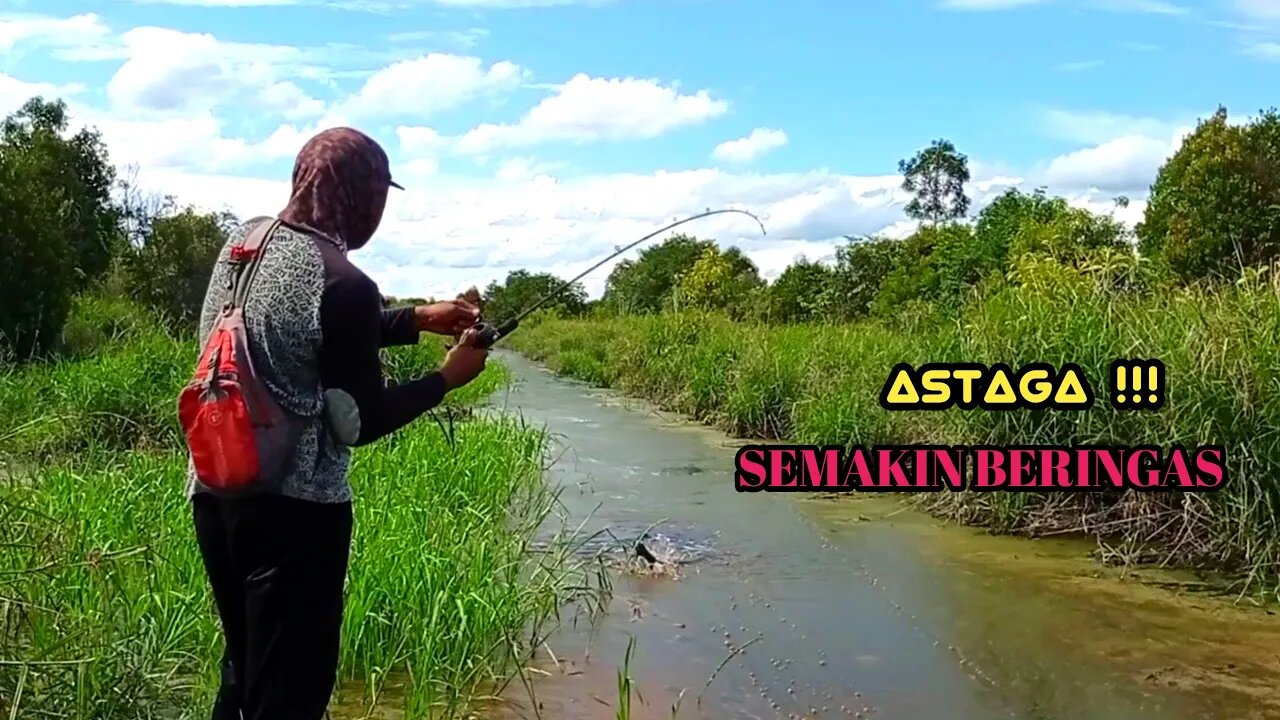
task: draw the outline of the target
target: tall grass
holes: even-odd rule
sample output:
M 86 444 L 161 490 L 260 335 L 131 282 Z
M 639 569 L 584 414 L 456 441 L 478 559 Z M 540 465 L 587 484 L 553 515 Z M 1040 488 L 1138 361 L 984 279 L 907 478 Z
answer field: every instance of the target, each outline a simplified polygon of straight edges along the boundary
M 1034 533 L 1084 531 L 1118 544 L 1124 554 L 1243 573 L 1274 588 L 1280 578 L 1280 480 L 1280 278 L 1256 273 L 1232 287 L 1214 290 L 1192 289 L 1142 294 L 1113 291 L 1103 283 L 1064 268 L 1044 271 L 1027 284 L 1006 286 L 970 300 L 956 319 L 931 319 L 927 314 L 903 321 L 780 327 L 730 322 L 712 315 L 680 314 L 600 320 L 550 320 L 523 329 L 508 340 L 515 348 L 567 375 L 650 398 L 668 407 L 740 434 L 784 438 L 810 444 L 981 443 L 1224 445 L 1231 480 L 1223 491 L 1209 495 L 1176 493 L 941 493 L 926 498 L 935 512 L 1000 530 Z M 1080 364 L 1100 401 L 1090 411 L 971 411 L 887 412 L 877 400 L 894 364 L 939 361 Z M 1117 357 L 1154 357 L 1166 363 L 1168 383 L 1167 405 L 1159 412 L 1117 413 L 1106 403 L 1107 367 Z
M 193 336 L 175 335 L 135 306 L 118 298 L 79 297 L 63 334 L 64 352 L 53 361 L 21 368 L 0 368 L 0 453 L 32 459 L 80 453 L 94 444 L 118 450 L 173 448 L 182 443 L 176 417 L 176 395 L 193 371 L 199 345 Z M 390 380 L 404 382 L 438 367 L 444 358 L 443 339 L 425 335 L 417 345 L 384 349 L 384 365 Z M 444 410 L 464 408 L 485 398 L 510 381 L 510 371 L 499 363 L 493 361 L 479 378 L 446 396 Z
M 217 681 L 218 624 L 194 540 L 184 491 L 186 462 L 172 418 L 173 399 L 189 370 L 194 344 L 146 325 L 129 328 L 123 337 L 91 330 L 73 358 L 0 376 L 0 455 L 16 462 L 0 484 L 0 717 L 125 718 L 204 716 Z M 573 587 L 585 582 L 563 543 L 544 543 L 533 553 L 529 542 L 556 499 L 542 481 L 543 433 L 510 418 L 452 420 L 448 436 L 429 421 L 420 421 L 374 446 L 356 451 L 353 467 L 355 524 L 341 657 L 341 675 L 365 695 L 343 703 L 393 696 L 411 718 L 459 713 L 518 670 Z M 400 378 L 434 367 L 443 353 L 437 343 L 388 351 Z M 505 382 L 506 370 L 495 363 L 477 381 L 449 401 L 458 406 L 481 398 Z

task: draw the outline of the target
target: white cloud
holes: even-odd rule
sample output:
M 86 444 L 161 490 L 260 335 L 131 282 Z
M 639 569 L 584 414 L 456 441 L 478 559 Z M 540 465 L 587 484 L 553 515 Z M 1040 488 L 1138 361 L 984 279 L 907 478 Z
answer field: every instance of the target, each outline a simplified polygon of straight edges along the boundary
M 400 126 L 396 130 L 401 152 L 410 157 L 418 157 L 434 154 L 448 145 L 449 140 L 432 128 L 426 127 Z
M 570 277 L 609 253 L 614 247 L 644 235 L 671 219 L 718 207 L 739 207 L 759 214 L 769 230 L 765 238 L 749 219 L 731 215 L 712 217 L 680 229 L 741 248 L 772 278 L 801 253 L 818 260 L 830 254 L 844 235 L 906 236 L 915 227 L 901 212 L 907 199 L 897 175 L 856 176 L 827 172 L 751 174 L 704 169 L 686 171 L 556 177 L 554 164 L 519 156 L 502 161 L 490 179 L 439 174 L 433 160 L 396 161 L 396 172 L 409 190 L 391 195 L 379 237 L 353 257 L 389 294 L 451 296 L 472 284 L 483 285 L 521 267 Z M 1054 159 L 1023 175 L 976 176 L 969 190 L 976 211 L 1008 188 L 1048 185 L 1051 191 L 1064 193 L 1072 204 L 1132 221 L 1140 217 L 1142 192 L 1175 144 L 1167 138 L 1122 138 Z M 140 183 L 212 209 L 226 207 L 243 216 L 274 212 L 288 199 L 288 178 L 258 181 L 203 169 L 144 168 Z M 186 127 L 147 128 L 152 138 L 216 137 L 216 127 L 194 123 Z M 137 162 L 151 145 L 135 145 L 127 156 L 122 145 L 111 146 L 119 162 Z M 599 295 L 610 268 L 605 266 L 583 282 L 593 295 Z M 204 156 L 251 152 L 245 145 L 225 144 Z M 1114 210 L 1111 199 L 1122 193 L 1135 198 L 1129 209 Z M 189 152 L 200 145 L 198 138 L 166 154 Z
M 423 116 L 454 108 L 483 95 L 513 90 L 528 74 L 517 65 L 506 61 L 496 62 L 485 68 L 481 59 L 444 53 L 432 53 L 420 57 L 391 64 L 370 76 L 361 89 L 334 110 L 334 114 L 350 118 Z
M 482 125 L 460 136 L 392 121 L 396 138 L 387 144 L 396 176 L 409 190 L 392 194 L 380 235 L 354 258 L 391 294 L 450 296 L 472 284 L 483 285 L 521 267 L 569 277 L 613 250 L 674 218 L 728 205 L 757 212 L 769 228 L 765 238 L 749 219 L 731 215 L 710 218 L 680 229 L 742 247 L 770 278 L 800 254 L 823 259 L 845 235 L 905 236 L 914 226 L 901 211 L 907 199 L 896 174 L 860 176 L 824 171 L 764 174 L 707 168 L 637 174 L 559 174 L 564 166 L 540 147 L 536 157 L 500 151 L 554 141 L 641 140 L 726 115 L 730 104 L 705 90 L 690 93 L 654 80 L 597 78 L 581 73 L 559 86 L 512 125 Z M 75 123 L 98 126 L 117 164 L 139 166 L 142 187 L 212 209 L 228 208 L 244 217 L 278 211 L 289 195 L 287 169 L 271 180 L 254 176 L 256 162 L 289 159 L 315 130 L 347 116 L 393 118 L 398 114 L 418 116 L 505 92 L 526 78 L 525 70 L 511 63 L 484 64 L 477 58 L 437 54 L 392 64 L 372 74 L 352 96 L 319 108 L 302 88 L 327 66 L 318 49 L 230 43 L 202 34 L 144 27 L 119 35 L 101 33 L 82 19 L 78 25 L 44 24 L 10 32 L 13 47 L 35 46 L 36 38 L 69 38 L 78 33 L 92 42 L 79 50 L 82 57 L 120 61 L 109 87 L 109 108 L 87 106 L 79 87 L 37 83 L 0 74 L 0 110 L 11 110 L 32 95 L 68 97 Z M 1102 113 L 1053 110 L 1042 116 L 1047 130 L 1083 148 L 1030 167 L 1011 167 L 995 158 L 973 158 L 971 192 L 975 212 L 1007 188 L 1046 186 L 1093 210 L 1108 210 L 1116 193 L 1135 197 L 1125 217 L 1133 217 L 1157 166 L 1176 148 L 1180 122 Z M 746 137 L 721 144 L 716 156 L 746 159 L 786 142 L 782 132 L 761 127 Z M 486 177 L 463 176 L 440 162 L 448 152 L 493 153 Z M 227 117 L 267 119 L 256 134 L 224 122 Z M 261 112 L 227 111 L 230 102 L 253 101 Z M 597 294 L 609 270 L 606 266 L 585 282 Z M 40 40 L 52 52 L 76 50 L 68 41 Z
M 83 91 L 83 87 L 79 84 L 59 85 L 50 83 L 28 82 L 0 72 L 0 116 L 5 116 L 17 110 L 32 97 L 41 96 L 50 99 L 60 97 L 66 99 L 74 96 Z
M 509 181 L 536 180 L 540 178 L 550 178 L 552 172 L 567 165 L 565 163 L 543 162 L 531 157 L 520 157 L 509 158 L 500 163 L 494 175 L 499 181 Z
M 1119 193 L 1144 192 L 1153 180 L 1160 166 L 1181 144 L 1184 135 L 1180 133 L 1173 136 L 1164 138 L 1139 135 L 1127 135 L 1113 139 L 1096 146 L 1076 151 L 1054 158 L 1043 172 L 1044 180 L 1051 186 L 1075 189 L 1094 189 Z
M 324 103 L 308 94 L 281 71 L 285 63 L 298 63 L 300 51 L 292 47 L 254 44 L 223 43 L 207 33 L 190 33 L 156 27 L 138 27 L 123 33 L 118 40 L 118 51 L 125 59 L 105 87 L 115 111 L 121 114 L 176 115 L 210 112 L 213 108 L 233 103 L 260 111 L 268 111 L 290 120 L 316 116 L 324 110 Z M 103 48 L 103 56 L 112 51 Z
M 1276 0 L 1234 0 L 1235 8 L 1244 15 L 1264 21 L 1280 21 L 1280 3 Z
M 844 235 L 906 236 L 915 227 L 901 212 L 907 199 L 897 175 L 856 176 L 827 172 L 751 174 L 711 170 L 556 177 L 557 165 L 523 157 L 507 158 L 489 179 L 441 174 L 432 158 L 408 159 L 404 150 L 394 160 L 397 176 L 409 189 L 392 195 L 378 238 L 354 257 L 389 294 L 451 296 L 472 284 L 483 285 L 521 267 L 566 277 L 578 273 L 619 245 L 641 236 L 673 218 L 694 214 L 708 207 L 739 207 L 760 214 L 770 233 L 764 238 L 748 219 L 732 215 L 713 217 L 681 229 L 742 247 L 770 278 L 801 253 L 818 260 L 830 254 Z M 224 137 L 218 124 L 206 116 L 183 121 L 106 123 L 104 133 L 117 162 L 142 165 L 142 186 L 212 209 L 229 208 L 243 217 L 276 211 L 288 198 L 288 174 L 272 181 L 238 176 L 218 167 L 234 167 L 234 159 L 271 151 L 259 145 Z M 1008 188 L 1047 185 L 1079 206 L 1107 213 L 1114 195 L 1129 194 L 1136 202 L 1116 215 L 1128 221 L 1141 217 L 1141 199 L 1159 164 L 1176 145 L 1167 138 L 1132 136 L 1117 139 L 1054 159 L 1022 175 L 977 174 L 969 189 L 976 211 Z M 401 144 L 408 148 L 432 147 L 440 137 L 425 128 L 400 128 Z M 601 293 L 608 266 L 584 281 L 593 296 Z M 275 148 L 276 155 L 291 155 L 304 137 L 297 133 Z M 997 167 L 974 162 L 975 170 Z
M 208 111 L 188 115 L 143 119 L 115 117 L 78 105 L 71 105 L 73 129 L 90 125 L 100 131 L 113 159 L 122 164 L 133 164 L 152 169 L 177 169 L 195 172 L 221 172 L 241 169 L 248 165 L 267 163 L 293 156 L 307 137 L 292 126 L 282 126 L 261 141 L 252 142 L 239 137 L 226 137 L 224 124 Z
M 756 128 L 748 136 L 721 143 L 714 148 L 712 155 L 714 159 L 730 162 L 748 162 L 771 150 L 785 146 L 790 141 L 785 132 L 781 130 L 766 128 Z
M 96 42 L 108 35 L 110 31 L 95 14 L 84 14 L 63 18 L 26 14 L 0 15 L 0 54 L 8 54 L 23 46 L 60 48 L 77 47 Z
M 1040 111 L 1039 116 L 1044 129 L 1050 136 L 1071 142 L 1097 144 L 1119 136 L 1134 135 L 1148 137 L 1161 137 L 1169 135 L 1190 124 L 1187 119 L 1171 120 L 1128 115 L 1104 111 L 1081 111 L 1052 108 Z
M 559 87 L 555 94 L 543 100 L 515 124 L 485 124 L 468 131 L 457 144 L 461 152 L 481 154 L 505 147 L 520 147 L 551 141 L 578 143 L 607 140 L 645 139 L 652 138 L 677 127 L 696 124 L 725 114 L 729 107 L 728 101 L 713 99 L 705 89 L 693 94 L 681 94 L 676 87 L 663 85 L 652 79 L 592 77 L 581 72 Z
M 1251 56 L 1267 60 L 1280 61 L 1280 43 L 1269 41 L 1262 41 L 1249 44 L 1245 48 L 1244 52 Z

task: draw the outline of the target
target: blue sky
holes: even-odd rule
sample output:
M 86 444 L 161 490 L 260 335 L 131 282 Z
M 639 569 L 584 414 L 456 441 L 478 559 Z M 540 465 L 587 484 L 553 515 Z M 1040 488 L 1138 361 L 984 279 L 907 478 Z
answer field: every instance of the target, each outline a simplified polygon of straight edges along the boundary
M 271 213 L 286 194 L 291 156 L 312 131 L 331 124 L 355 124 L 384 142 L 409 190 L 393 202 L 381 235 L 359 259 L 388 293 L 447 293 L 524 266 L 566 273 L 673 216 L 712 205 L 736 204 L 765 214 L 771 237 L 763 241 L 732 220 L 689 229 L 744 247 L 769 276 L 800 254 L 822 258 L 842 233 L 909 232 L 895 178 L 897 161 L 937 137 L 949 137 L 971 158 L 977 206 L 1009 185 L 1046 185 L 1080 205 L 1106 211 L 1117 193 L 1140 199 L 1159 165 L 1194 121 L 1223 103 L 1238 119 L 1272 105 L 1263 88 L 1280 87 L 1280 0 L 870 0 L 866 2 L 663 0 L 38 0 L 0 0 L 0 110 L 7 112 L 35 91 L 64 96 L 82 121 L 101 128 L 116 162 L 138 167 L 140 184 L 203 206 L 227 206 L 244 215 Z M 753 136 L 734 153 L 716 152 L 717 145 Z M 1141 201 L 1124 218 L 1140 217 Z

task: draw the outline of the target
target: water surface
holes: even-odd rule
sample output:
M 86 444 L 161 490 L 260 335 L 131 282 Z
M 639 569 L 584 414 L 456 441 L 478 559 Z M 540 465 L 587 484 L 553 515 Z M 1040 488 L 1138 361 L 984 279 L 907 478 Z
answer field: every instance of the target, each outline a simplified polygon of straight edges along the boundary
M 638 402 L 554 376 L 523 358 L 502 353 L 520 381 L 494 402 L 553 433 L 552 482 L 558 484 L 571 524 L 608 531 L 625 545 L 647 531 L 646 543 L 661 557 L 682 560 L 677 576 L 617 573 L 610 613 L 597 629 L 567 626 L 552 639 L 532 701 L 518 682 L 509 689 L 501 718 L 617 718 L 617 674 L 630 639 L 634 639 L 632 718 L 681 718 L 821 718 L 1113 720 L 1280 717 L 1280 625 L 1272 616 L 1133 582 L 1121 582 L 1087 558 L 1092 546 L 1073 542 L 995 538 L 920 516 L 883 497 L 739 493 L 732 488 L 735 442 L 710 429 L 695 427 Z M 607 549 L 608 540 L 597 540 L 592 551 Z

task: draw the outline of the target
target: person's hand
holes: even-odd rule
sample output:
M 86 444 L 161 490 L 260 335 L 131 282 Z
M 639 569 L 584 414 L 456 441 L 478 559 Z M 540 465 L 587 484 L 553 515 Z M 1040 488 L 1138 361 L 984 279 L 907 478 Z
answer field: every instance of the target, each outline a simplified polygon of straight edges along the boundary
M 481 304 L 481 296 L 478 290 L 474 285 L 466 291 L 458 296 L 458 300 L 463 301 L 478 308 Z
M 439 371 L 444 379 L 448 390 L 453 390 L 474 380 L 484 369 L 489 349 L 478 345 L 478 332 L 473 328 L 469 328 L 462 332 L 458 342 L 448 350 L 444 362 Z
M 414 307 L 415 318 L 419 332 L 431 332 L 436 334 L 456 336 L 477 323 L 480 315 L 479 308 L 467 301 L 460 299 L 456 300 L 438 302 L 428 305 Z

